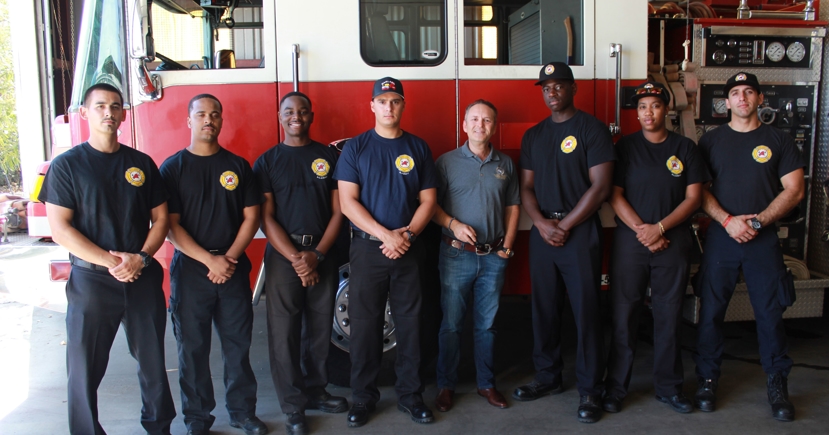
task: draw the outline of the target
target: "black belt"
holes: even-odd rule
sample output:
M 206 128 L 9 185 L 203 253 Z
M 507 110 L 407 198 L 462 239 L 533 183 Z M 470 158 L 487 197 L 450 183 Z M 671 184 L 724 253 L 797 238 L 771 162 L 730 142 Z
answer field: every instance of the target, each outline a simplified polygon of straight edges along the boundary
M 103 266 L 88 262 L 77 257 L 71 254 L 70 255 L 70 264 L 80 267 L 96 271 L 108 272 L 110 268 Z
M 542 215 L 547 219 L 553 219 L 560 220 L 564 219 L 567 215 L 569 213 L 565 212 L 551 212 L 543 210 L 541 210 Z
M 473 252 L 480 256 L 491 254 L 489 253 L 495 252 L 502 247 L 505 238 L 501 238 L 491 243 L 477 244 L 466 243 L 450 237 L 442 233 L 442 240 L 448 245 L 457 249 L 461 249 L 469 252 Z
M 290 238 L 296 243 L 302 246 L 306 247 L 314 245 L 316 242 L 318 245 L 321 236 L 309 235 L 303 235 L 289 234 Z
M 374 241 L 381 241 L 380 239 L 375 236 L 372 235 L 362 231 L 352 229 L 351 234 L 352 232 L 352 238 L 357 237 Z
M 211 250 L 207 250 L 210 254 L 215 256 L 224 255 L 227 253 L 228 249 L 215 249 Z

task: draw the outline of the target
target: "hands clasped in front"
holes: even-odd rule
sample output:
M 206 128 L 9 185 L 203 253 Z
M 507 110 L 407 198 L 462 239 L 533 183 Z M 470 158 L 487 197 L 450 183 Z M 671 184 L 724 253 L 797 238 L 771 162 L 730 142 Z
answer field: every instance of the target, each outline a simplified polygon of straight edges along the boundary
M 731 237 L 739 243 L 745 243 L 755 238 L 758 233 L 750 226 L 749 221 L 757 216 L 756 214 L 751 214 L 749 215 L 745 215 L 733 216 L 727 224 L 725 228 L 730 237 Z
M 543 240 L 550 245 L 556 247 L 563 247 L 567 240 L 571 232 L 560 227 L 560 220 L 556 219 L 545 219 L 536 223 L 536 225 Z
M 112 256 L 116 257 L 119 261 L 117 265 L 109 268 L 109 273 L 119 281 L 122 282 L 133 282 L 140 276 L 143 269 L 143 260 L 140 255 L 130 253 L 115 251 L 108 251 Z
M 222 284 L 228 281 L 235 271 L 238 261 L 235 259 L 226 255 L 213 255 L 206 265 L 208 266 L 209 271 L 207 275 L 208 279 L 215 284 Z
M 302 281 L 303 287 L 309 287 L 318 283 L 320 278 L 317 268 L 319 263 L 316 253 L 313 251 L 302 251 L 292 255 L 292 265 Z
M 668 248 L 670 241 L 665 237 L 657 224 L 643 224 L 639 225 L 635 225 L 633 229 L 636 232 L 638 241 L 650 250 L 651 253 L 656 253 Z
M 383 243 L 379 246 L 385 256 L 390 259 L 399 259 L 406 253 L 411 246 L 411 241 L 405 233 L 410 230 L 408 226 L 389 231 L 378 237 Z

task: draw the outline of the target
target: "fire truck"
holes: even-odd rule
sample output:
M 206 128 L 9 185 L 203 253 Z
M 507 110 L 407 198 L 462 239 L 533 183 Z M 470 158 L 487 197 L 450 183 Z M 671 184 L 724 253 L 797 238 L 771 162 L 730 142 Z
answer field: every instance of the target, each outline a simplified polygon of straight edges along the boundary
M 829 123 L 816 114 L 829 112 L 821 91 L 827 11 L 818 1 L 764 0 L 703 0 L 683 2 L 636 0 L 119 0 L 86 0 L 83 8 L 69 115 L 55 120 L 53 134 L 55 153 L 84 141 L 89 134 L 77 111 L 85 88 L 103 81 L 123 90 L 128 115 L 120 130 L 120 142 L 149 154 L 158 163 L 190 143 L 186 121 L 188 100 L 198 93 L 217 95 L 225 108 L 221 145 L 251 162 L 282 139 L 277 114 L 280 96 L 297 89 L 312 99 L 316 118 L 310 134 L 318 141 L 335 145 L 374 126 L 369 104 L 372 82 L 387 75 L 401 80 L 406 88 L 407 109 L 401 127 L 425 139 L 435 157 L 465 144 L 461 125 L 466 104 L 481 97 L 494 103 L 500 115 L 492 144 L 518 162 L 522 133 L 550 114 L 534 84 L 540 66 L 550 61 L 569 62 L 579 85 L 574 105 L 604 122 L 616 138 L 640 129 L 629 99 L 634 86 L 649 78 L 664 82 L 672 92 L 670 127 L 696 141 L 704 133 L 729 121 L 721 84 L 738 70 L 756 74 L 764 85 L 766 100 L 758 116 L 792 135 L 807 159 L 808 192 L 802 204 L 779 224 L 778 234 L 791 268 L 798 268 L 798 303 L 785 313 L 788 317 L 822 316 L 824 288 L 829 286 L 829 245 L 826 230 L 826 196 L 823 182 L 829 175 Z M 504 295 L 524 295 L 530 293 L 527 246 L 531 221 L 522 215 L 514 257 L 507 272 Z M 343 258 L 331 342 L 343 351 L 348 351 L 347 260 Z M 752 315 L 744 283 L 729 308 L 728 320 L 749 320 Z M 30 205 L 30 226 L 34 236 L 48 236 L 42 204 Z M 425 294 L 439 292 L 436 259 L 427 259 Z M 246 252 L 254 264 L 260 264 L 267 241 L 261 231 Z M 689 289 L 685 317 L 695 322 L 698 302 Z M 613 212 L 606 203 L 601 212 L 605 232 L 613 232 Z M 389 315 L 385 333 L 387 351 L 395 347 L 393 317 Z M 688 229 L 703 238 L 708 220 L 700 215 Z M 174 250 L 168 241 L 156 256 L 166 268 Z M 255 267 L 251 277 L 260 290 L 264 272 Z M 605 289 L 613 277 L 602 276 Z

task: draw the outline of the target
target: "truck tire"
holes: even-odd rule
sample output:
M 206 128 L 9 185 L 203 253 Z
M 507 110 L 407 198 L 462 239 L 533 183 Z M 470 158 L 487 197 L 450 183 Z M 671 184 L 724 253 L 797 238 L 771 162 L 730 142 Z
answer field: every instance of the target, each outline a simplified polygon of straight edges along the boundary
M 350 268 L 348 262 L 339 268 L 339 283 L 336 295 L 330 348 L 327 362 L 329 382 L 338 386 L 349 387 L 350 383 L 351 364 L 349 355 L 350 339 L 350 324 L 348 316 L 348 288 Z M 385 316 L 383 340 L 383 359 L 381 363 L 381 371 L 377 381 L 379 386 L 393 385 L 396 379 L 394 368 L 396 340 L 394 323 L 388 301 L 387 301 Z

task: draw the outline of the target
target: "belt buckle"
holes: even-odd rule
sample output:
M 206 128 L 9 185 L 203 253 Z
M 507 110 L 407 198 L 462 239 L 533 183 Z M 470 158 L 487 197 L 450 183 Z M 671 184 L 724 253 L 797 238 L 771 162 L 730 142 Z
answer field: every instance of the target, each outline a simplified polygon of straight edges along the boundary
M 216 255 L 220 252 L 219 251 L 218 249 L 213 249 L 215 250 L 209 250 L 208 252 L 212 255 Z
M 492 246 L 489 244 L 477 244 L 477 243 L 473 246 L 475 246 L 475 251 L 476 255 L 480 256 L 484 256 L 490 254 L 492 250 Z
M 313 236 L 311 235 L 302 235 L 301 238 L 301 246 L 307 247 L 312 245 L 313 241 Z

